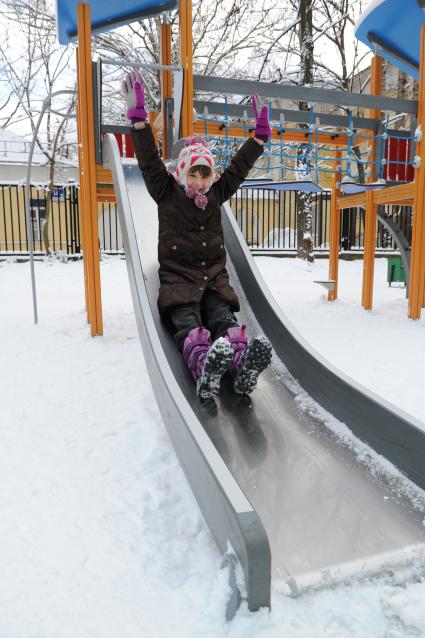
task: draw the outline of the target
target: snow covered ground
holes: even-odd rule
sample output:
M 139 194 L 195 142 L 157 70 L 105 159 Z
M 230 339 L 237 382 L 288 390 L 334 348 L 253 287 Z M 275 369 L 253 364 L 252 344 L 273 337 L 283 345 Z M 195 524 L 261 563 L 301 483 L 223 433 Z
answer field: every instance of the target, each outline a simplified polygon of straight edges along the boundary
M 383 258 L 375 260 L 374 295 L 374 304 L 372 311 L 365 311 L 361 305 L 362 277 L 363 262 L 359 260 L 349 262 L 341 260 L 339 269 L 338 300 L 329 304 L 326 290 L 313 280 L 328 280 L 328 260 L 317 259 L 311 271 L 302 260 L 285 259 L 279 268 L 279 259 L 260 257 L 256 262 L 273 295 L 294 325 L 316 351 L 354 379 L 425 423 L 425 376 L 423 372 L 423 354 L 425 350 L 425 311 L 419 321 L 407 320 L 406 291 L 402 283 L 394 283 L 389 287 L 386 280 L 387 260 Z
M 272 612 L 264 610 L 251 615 L 243 605 L 230 625 L 223 621 L 227 592 L 226 573 L 219 569 L 221 560 L 176 459 L 157 407 L 141 353 L 131 302 L 124 260 L 109 258 L 101 263 L 105 337 L 92 340 L 85 323 L 82 263 L 37 263 L 40 324 L 33 327 L 28 264 L 0 263 L 0 386 L 1 390 L 0 451 L 0 638 L 199 638 L 284 638 L 397 638 L 425 636 L 425 573 L 412 567 L 400 574 L 357 582 L 292 599 L 272 591 Z M 327 276 L 327 263 L 318 260 L 312 271 L 294 259 L 257 258 L 257 264 L 279 303 L 311 345 L 346 373 L 425 422 L 423 359 L 425 340 L 425 317 L 416 323 L 407 319 L 403 288 L 387 288 L 384 260 L 376 262 L 374 311 L 366 312 L 360 307 L 361 262 L 341 263 L 340 300 L 329 305 L 325 291 L 312 281 Z

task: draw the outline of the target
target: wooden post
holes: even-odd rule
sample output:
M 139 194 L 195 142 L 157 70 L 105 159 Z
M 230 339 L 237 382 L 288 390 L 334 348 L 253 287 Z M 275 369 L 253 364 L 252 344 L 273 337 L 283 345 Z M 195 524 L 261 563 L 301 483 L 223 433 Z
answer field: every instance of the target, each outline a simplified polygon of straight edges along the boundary
M 179 7 L 180 39 L 180 63 L 183 69 L 184 77 L 183 99 L 182 110 L 182 136 L 186 137 L 193 134 L 193 79 L 192 56 L 192 0 L 180 0 Z
M 419 319 L 421 315 L 421 309 L 424 304 L 425 286 L 425 226 L 424 222 L 425 200 L 425 139 L 417 144 L 416 154 L 420 159 L 420 165 L 415 170 L 412 240 L 412 246 L 410 268 L 408 312 L 409 318 Z M 421 39 L 419 85 L 418 108 L 417 121 L 421 128 L 423 137 L 425 133 L 425 26 L 421 27 Z
M 80 188 L 83 234 L 83 257 L 85 262 L 85 273 L 86 299 L 88 303 L 87 314 L 92 336 L 103 335 L 103 327 L 101 299 L 99 255 L 98 224 L 96 193 L 96 178 L 94 124 L 93 86 L 91 52 L 91 38 L 90 5 L 83 3 L 79 3 L 77 8 L 78 22 L 78 42 L 77 57 L 78 79 L 78 111 L 80 139 Z
M 372 191 L 368 191 L 366 195 L 365 225 L 364 244 L 363 280 L 362 291 L 362 304 L 365 309 L 371 309 L 373 302 L 373 287 L 377 221 L 377 205 L 374 203 Z M 370 95 L 381 95 L 382 87 L 382 58 L 375 54 L 372 60 L 371 66 Z M 374 109 L 369 112 L 369 117 L 376 119 L 380 119 L 382 112 L 378 109 Z M 376 140 L 374 139 L 372 143 L 372 151 L 371 156 L 374 161 L 377 159 L 376 154 Z M 375 177 L 375 171 L 371 170 L 368 181 L 373 181 Z
M 341 179 L 341 174 L 339 170 L 341 157 L 341 150 L 336 151 L 335 159 L 333 163 L 333 171 L 331 196 L 330 219 L 330 237 L 329 260 L 329 280 L 335 280 L 335 285 L 333 289 L 328 291 L 328 300 L 333 301 L 337 299 L 338 291 L 338 272 L 340 245 L 340 223 L 341 211 L 338 207 L 337 202 L 340 192 L 339 183 Z
M 84 177 L 82 171 L 82 156 L 81 149 L 82 145 L 81 136 L 81 121 L 78 102 L 77 99 L 77 129 L 78 151 L 78 164 L 79 168 L 80 190 L 79 201 L 80 199 L 80 210 L 82 210 L 82 186 Z M 85 303 L 87 322 L 90 323 L 89 310 L 88 285 L 87 260 L 83 258 L 84 281 L 85 299 Z M 83 248 L 83 256 L 84 254 L 85 237 L 84 230 L 84 221 L 83 216 L 80 217 L 81 231 L 81 245 Z M 76 50 L 77 86 L 78 87 L 80 83 L 79 78 L 79 54 L 77 46 Z
M 167 138 L 167 116 L 165 106 L 166 99 L 172 97 L 172 75 L 171 71 L 162 70 L 161 75 L 162 108 L 163 118 L 163 144 L 162 153 L 163 159 L 167 159 L 170 151 L 169 146 L 169 141 Z M 167 22 L 161 22 L 161 64 L 165 66 L 172 66 L 171 41 L 171 25 Z
M 363 274 L 362 303 L 363 307 L 368 310 L 372 308 L 373 300 L 373 289 L 374 269 L 375 249 L 377 222 L 377 206 L 373 200 L 373 191 L 367 191 L 366 196 L 365 225 L 364 232 L 364 251 Z

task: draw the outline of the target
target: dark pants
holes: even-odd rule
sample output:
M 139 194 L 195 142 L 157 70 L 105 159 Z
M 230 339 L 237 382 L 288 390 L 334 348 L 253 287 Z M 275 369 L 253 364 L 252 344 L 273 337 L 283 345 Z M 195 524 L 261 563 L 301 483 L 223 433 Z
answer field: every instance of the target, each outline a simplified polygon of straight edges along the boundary
M 184 341 L 190 330 L 199 326 L 203 326 L 210 331 L 212 341 L 226 334 L 228 328 L 239 325 L 234 314 L 230 309 L 228 303 L 220 298 L 214 291 L 207 289 L 204 294 L 200 303 L 195 302 L 177 307 L 171 309 L 169 316 L 175 329 L 175 339 L 179 349 L 182 350 Z

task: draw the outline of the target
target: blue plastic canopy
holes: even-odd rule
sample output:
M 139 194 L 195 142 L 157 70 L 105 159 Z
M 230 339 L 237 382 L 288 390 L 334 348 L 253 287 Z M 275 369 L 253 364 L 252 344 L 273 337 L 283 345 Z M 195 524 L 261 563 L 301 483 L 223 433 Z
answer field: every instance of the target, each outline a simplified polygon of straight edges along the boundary
M 372 190 L 382 190 L 388 186 L 386 182 L 364 183 L 359 183 L 352 181 L 343 181 L 340 187 L 342 194 L 349 195 L 361 193 Z
M 297 180 L 281 182 L 257 183 L 247 180 L 246 182 L 242 183 L 241 188 L 255 188 L 263 190 L 284 191 L 291 191 L 318 192 L 322 192 L 323 190 L 317 183 L 311 180 Z
M 425 0 L 375 0 L 361 16 L 355 28 L 355 35 L 362 42 L 401 69 L 418 78 L 420 55 L 420 35 L 421 27 L 425 22 Z
M 247 178 L 243 183 L 242 185 L 247 187 L 250 186 L 260 185 L 273 183 L 273 180 L 269 178 Z
M 96 34 L 140 19 L 149 17 L 178 8 L 178 0 L 84 0 L 90 7 L 92 31 Z M 60 44 L 68 44 L 77 37 L 77 6 L 81 0 L 56 0 L 56 19 L 58 40 Z

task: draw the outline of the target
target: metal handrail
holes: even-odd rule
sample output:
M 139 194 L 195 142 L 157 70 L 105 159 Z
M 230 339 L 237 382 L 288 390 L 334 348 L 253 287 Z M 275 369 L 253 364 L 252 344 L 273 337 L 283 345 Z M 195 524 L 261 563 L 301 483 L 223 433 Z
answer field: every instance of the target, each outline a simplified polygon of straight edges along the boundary
M 36 125 L 33 134 L 27 165 L 27 170 L 25 182 L 25 211 L 28 236 L 32 293 L 33 307 L 34 323 L 38 324 L 38 314 L 36 290 L 34 263 L 34 247 L 32 234 L 30 231 L 31 224 L 30 213 L 30 190 L 32 163 L 35 145 L 39 130 L 45 111 L 50 109 L 51 102 L 53 98 L 59 95 L 75 95 L 77 90 L 61 90 L 49 94 L 43 101 L 42 108 Z M 73 115 L 55 111 L 51 111 L 56 114 L 66 118 Z

